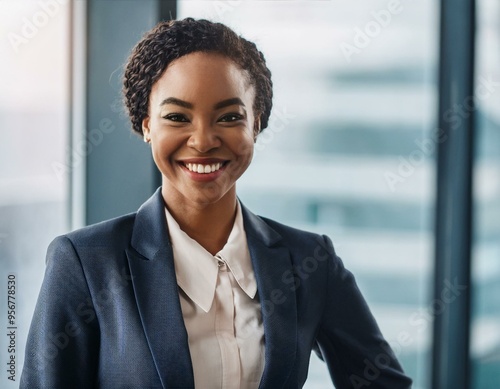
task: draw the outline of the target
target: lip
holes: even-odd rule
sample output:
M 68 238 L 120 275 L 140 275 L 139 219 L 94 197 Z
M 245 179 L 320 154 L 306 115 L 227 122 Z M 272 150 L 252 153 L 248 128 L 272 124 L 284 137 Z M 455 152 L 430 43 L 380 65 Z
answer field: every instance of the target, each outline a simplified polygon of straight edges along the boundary
M 195 181 L 202 182 L 207 182 L 215 180 L 223 174 L 229 162 L 228 160 L 217 158 L 190 158 L 188 159 L 183 159 L 178 161 L 180 167 L 189 177 Z M 187 163 L 196 164 L 209 164 L 222 163 L 223 165 L 217 171 L 210 173 L 200 173 L 194 172 L 189 170 L 186 165 Z
M 184 164 L 190 163 L 195 164 L 207 164 L 224 163 L 228 161 L 229 160 L 218 158 L 189 158 L 185 159 L 182 159 L 178 160 L 179 163 Z

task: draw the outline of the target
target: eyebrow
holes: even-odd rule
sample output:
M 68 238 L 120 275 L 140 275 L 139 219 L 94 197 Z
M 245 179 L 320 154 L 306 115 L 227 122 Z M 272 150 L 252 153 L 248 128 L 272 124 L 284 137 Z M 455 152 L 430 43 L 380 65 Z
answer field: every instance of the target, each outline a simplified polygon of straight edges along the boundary
M 168 97 L 161 102 L 160 105 L 161 106 L 168 104 L 177 105 L 186 108 L 191 109 L 193 108 L 193 104 L 183 100 L 173 97 Z M 214 105 L 215 110 L 223 108 L 228 106 L 235 105 L 239 105 L 245 107 L 245 105 L 241 99 L 237 97 L 233 97 L 235 98 L 230 98 L 219 102 Z
M 169 104 L 177 105 L 182 107 L 189 108 L 193 108 L 193 104 L 190 103 L 174 97 L 168 97 L 161 102 L 160 105 L 161 106 Z
M 228 106 L 235 105 L 239 105 L 245 107 L 245 105 L 241 99 L 237 97 L 233 98 L 232 98 L 224 100 L 215 104 L 214 107 L 215 110 L 223 108 Z

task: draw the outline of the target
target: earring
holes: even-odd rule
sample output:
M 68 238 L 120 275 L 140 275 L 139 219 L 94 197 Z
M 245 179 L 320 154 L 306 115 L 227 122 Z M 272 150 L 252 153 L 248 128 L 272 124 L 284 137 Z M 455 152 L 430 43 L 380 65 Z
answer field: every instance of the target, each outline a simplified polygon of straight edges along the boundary
M 150 142 L 150 138 L 149 140 L 145 135 L 144 137 L 144 141 L 145 143 L 149 143 Z

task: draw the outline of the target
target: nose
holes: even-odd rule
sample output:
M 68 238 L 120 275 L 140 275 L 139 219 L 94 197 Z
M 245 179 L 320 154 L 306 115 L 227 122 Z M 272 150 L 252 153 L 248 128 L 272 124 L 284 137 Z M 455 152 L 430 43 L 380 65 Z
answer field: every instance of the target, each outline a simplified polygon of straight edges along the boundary
M 196 125 L 188 140 L 187 145 L 192 148 L 196 149 L 199 153 L 206 153 L 221 146 L 221 140 L 215 130 L 210 124 L 206 123 L 200 123 Z

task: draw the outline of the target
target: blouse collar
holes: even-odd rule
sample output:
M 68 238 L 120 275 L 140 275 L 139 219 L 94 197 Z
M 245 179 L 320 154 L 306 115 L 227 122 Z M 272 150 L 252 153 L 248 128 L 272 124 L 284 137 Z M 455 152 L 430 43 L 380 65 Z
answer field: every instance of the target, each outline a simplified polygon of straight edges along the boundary
M 240 287 L 250 298 L 255 298 L 257 287 L 243 223 L 243 217 L 240 203 L 237 200 L 237 207 L 235 221 L 227 242 L 221 250 L 214 256 L 184 232 L 165 206 L 165 210 L 170 238 L 172 244 L 174 261 L 177 282 L 179 286 L 203 311 L 208 312 L 211 308 L 215 293 L 219 268 L 217 257 L 225 262 Z

